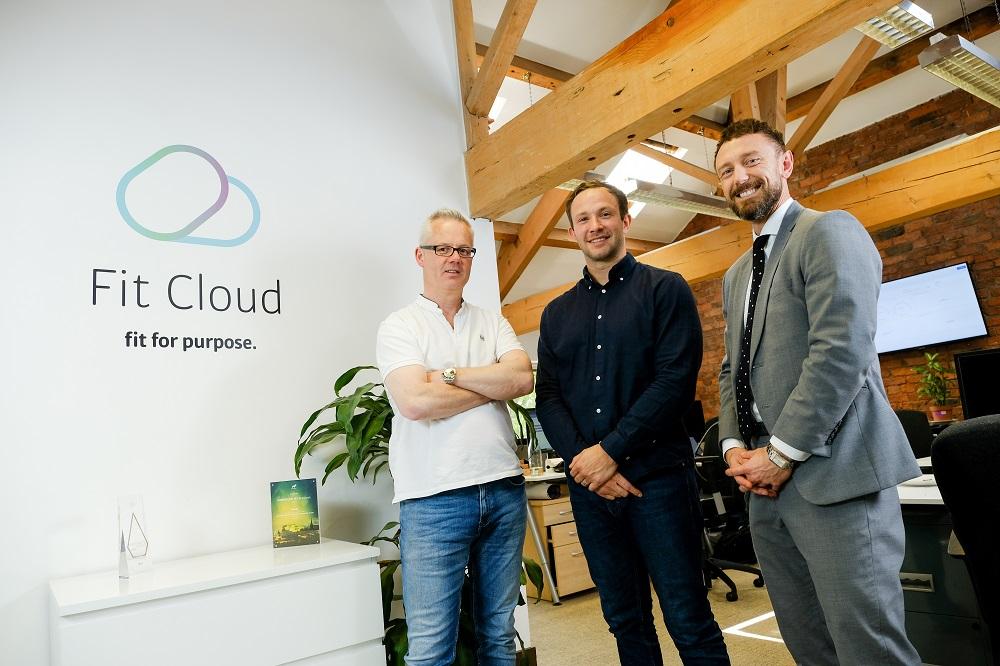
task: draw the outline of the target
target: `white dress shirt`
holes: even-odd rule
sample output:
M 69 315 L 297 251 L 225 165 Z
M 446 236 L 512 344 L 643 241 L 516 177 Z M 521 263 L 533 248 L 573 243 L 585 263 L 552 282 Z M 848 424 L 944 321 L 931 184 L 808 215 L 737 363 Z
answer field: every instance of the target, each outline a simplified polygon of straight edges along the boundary
M 761 235 L 767 235 L 768 239 L 765 245 L 765 262 L 769 257 L 782 222 L 785 215 L 793 200 L 790 198 L 776 209 L 762 227 L 760 234 L 753 234 L 754 241 Z M 811 454 L 795 448 L 772 434 L 769 441 L 775 448 L 790 459 L 801 462 L 809 458 Z M 723 456 L 731 449 L 735 447 L 745 448 L 743 442 L 736 438 L 727 438 L 722 441 L 721 445 Z M 749 308 L 752 277 L 752 273 L 748 281 L 743 311 L 743 321 L 745 327 Z M 754 418 L 759 422 L 763 422 L 755 400 L 752 406 Z

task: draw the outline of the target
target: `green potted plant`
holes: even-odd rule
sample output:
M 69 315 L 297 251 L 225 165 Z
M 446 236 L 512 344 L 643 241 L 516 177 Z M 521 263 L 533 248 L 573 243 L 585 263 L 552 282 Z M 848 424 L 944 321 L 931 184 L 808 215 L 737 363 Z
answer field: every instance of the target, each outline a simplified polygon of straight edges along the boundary
M 353 483 L 359 478 L 370 478 L 374 485 L 379 473 L 388 465 L 388 448 L 391 435 L 393 411 L 382 382 L 370 382 L 359 385 L 353 391 L 341 393 L 364 370 L 378 370 L 373 366 L 358 366 L 345 371 L 334 383 L 334 399 L 311 414 L 302 426 L 294 456 L 295 475 L 300 476 L 302 461 L 319 447 L 343 438 L 344 450 L 332 456 L 325 468 L 321 483 L 325 484 L 331 473 L 342 466 Z M 387 663 L 391 666 L 403 666 L 408 644 L 405 617 L 391 617 L 391 602 L 401 600 L 395 589 L 395 575 L 401 560 L 397 557 L 379 561 Z M 467 576 L 462 593 L 456 661 L 456 665 L 476 664 L 476 642 L 473 624 L 470 580 Z M 535 438 L 534 426 L 526 409 L 510 400 L 507 405 L 518 422 L 519 431 L 531 440 Z M 381 542 L 391 544 L 399 551 L 399 522 L 391 521 L 365 543 L 371 545 Z M 540 565 L 528 558 L 523 559 L 522 584 L 529 580 L 540 593 L 543 583 Z M 522 641 L 517 664 L 525 666 L 534 663 L 534 648 L 526 650 Z M 333 419 L 319 418 L 332 413 Z
M 951 380 L 945 367 L 938 359 L 939 354 L 924 352 L 926 364 L 915 368 L 916 372 L 921 375 L 917 394 L 930 400 L 929 411 L 931 421 L 948 421 L 954 418 L 953 410 L 955 402 L 950 396 L 950 386 Z

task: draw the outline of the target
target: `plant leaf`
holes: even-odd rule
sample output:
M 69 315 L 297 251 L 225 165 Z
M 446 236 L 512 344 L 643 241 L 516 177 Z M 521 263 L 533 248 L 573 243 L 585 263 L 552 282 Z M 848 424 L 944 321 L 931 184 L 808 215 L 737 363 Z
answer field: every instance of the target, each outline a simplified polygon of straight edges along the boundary
M 365 365 L 367 366 L 357 366 L 350 369 L 343 373 L 336 381 L 334 387 L 335 395 L 339 396 L 340 390 L 350 383 L 361 370 L 372 369 L 377 370 L 376 366 Z
M 388 623 L 390 615 L 392 599 L 395 591 L 395 582 L 394 575 L 401 563 L 397 560 L 393 560 L 383 564 L 380 574 L 380 578 L 382 597 L 382 605 L 384 622 Z
M 346 453 L 341 453 L 336 456 L 327 464 L 324 475 L 320 485 L 324 485 L 328 477 L 333 471 L 341 466 L 350 454 Z
M 388 666 L 405 666 L 404 658 L 408 650 L 408 630 L 405 618 L 396 618 L 387 627 L 385 635 L 385 641 L 387 654 Z
M 300 439 L 306 431 L 312 424 L 321 413 L 335 405 L 336 400 L 315 411 L 310 416 L 303 425 L 300 431 Z
M 523 570 L 536 590 L 535 600 L 537 604 L 541 599 L 540 595 L 544 585 L 544 581 L 542 571 L 540 565 L 532 559 L 527 557 L 522 557 Z

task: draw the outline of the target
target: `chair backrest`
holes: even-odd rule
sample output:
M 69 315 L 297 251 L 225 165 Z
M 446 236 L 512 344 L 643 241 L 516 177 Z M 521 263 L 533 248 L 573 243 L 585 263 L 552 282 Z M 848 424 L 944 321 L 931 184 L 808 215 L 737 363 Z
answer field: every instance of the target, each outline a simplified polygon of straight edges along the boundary
M 925 412 L 912 410 L 896 410 L 896 414 L 905 432 L 915 457 L 920 458 L 929 456 L 934 438 Z
M 721 456 L 722 453 L 719 441 L 719 427 L 717 418 L 709 422 L 699 443 L 698 450 L 699 455 L 710 456 Z
M 971 577 L 983 618 L 989 627 L 994 652 L 1000 659 L 1000 570 L 996 565 L 1000 555 L 995 546 L 1000 525 L 1000 506 L 996 490 L 996 471 L 1000 465 L 1000 414 L 976 418 L 954 424 L 942 432 L 934 442 L 931 454 L 935 476 L 945 504 L 951 513 L 954 531 L 965 552 L 965 561 Z

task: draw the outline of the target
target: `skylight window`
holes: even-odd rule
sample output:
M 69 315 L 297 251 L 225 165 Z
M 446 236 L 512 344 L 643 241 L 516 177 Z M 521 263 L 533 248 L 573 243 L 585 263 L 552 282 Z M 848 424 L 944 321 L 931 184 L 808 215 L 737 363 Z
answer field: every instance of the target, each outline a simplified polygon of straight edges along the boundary
M 637 188 L 635 180 L 639 180 L 661 184 L 667 180 L 673 169 L 672 168 L 644 155 L 628 150 L 608 175 L 607 182 L 619 188 L 627 195 Z M 634 218 L 639 215 L 646 204 L 642 202 L 632 202 L 628 213 Z M 681 158 L 687 153 L 687 148 L 680 148 L 670 153 L 676 157 Z

